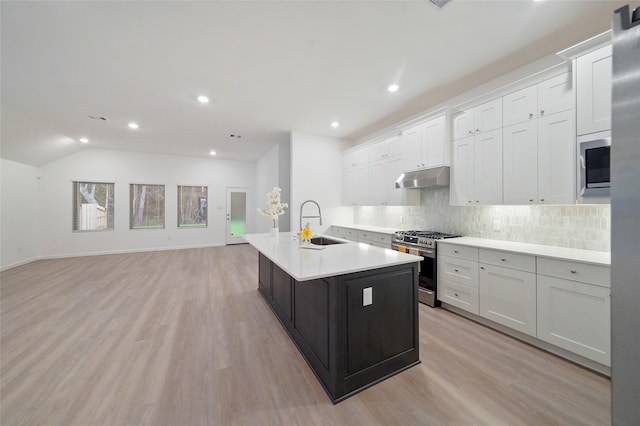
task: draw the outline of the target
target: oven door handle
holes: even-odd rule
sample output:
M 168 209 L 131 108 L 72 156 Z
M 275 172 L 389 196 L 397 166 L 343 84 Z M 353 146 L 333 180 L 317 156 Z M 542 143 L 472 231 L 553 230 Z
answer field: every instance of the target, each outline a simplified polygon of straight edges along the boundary
M 420 249 L 422 250 L 417 250 L 419 256 L 421 256 L 429 258 L 435 258 L 435 250 L 428 250 Z

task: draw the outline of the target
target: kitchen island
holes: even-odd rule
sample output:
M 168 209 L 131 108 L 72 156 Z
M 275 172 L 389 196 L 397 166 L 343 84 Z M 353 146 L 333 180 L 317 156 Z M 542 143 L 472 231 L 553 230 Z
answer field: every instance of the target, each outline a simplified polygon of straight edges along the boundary
M 291 233 L 281 233 L 277 238 L 266 234 L 251 234 L 244 237 L 259 253 L 259 290 L 317 377 L 332 401 L 336 403 L 389 377 L 419 363 L 418 318 L 418 265 L 421 257 L 352 242 L 309 248 L 302 248 Z

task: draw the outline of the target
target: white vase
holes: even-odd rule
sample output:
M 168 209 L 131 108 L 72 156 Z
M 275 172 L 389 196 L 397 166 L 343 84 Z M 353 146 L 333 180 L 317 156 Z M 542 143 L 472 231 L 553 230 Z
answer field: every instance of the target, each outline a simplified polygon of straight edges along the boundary
M 277 227 L 273 227 L 270 229 L 270 233 L 271 237 L 278 237 L 279 235 L 279 228 Z

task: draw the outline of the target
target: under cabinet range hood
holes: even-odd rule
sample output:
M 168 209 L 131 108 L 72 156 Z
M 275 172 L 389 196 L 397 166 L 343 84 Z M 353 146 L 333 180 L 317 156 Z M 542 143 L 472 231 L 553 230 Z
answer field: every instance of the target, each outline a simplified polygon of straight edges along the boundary
M 432 168 L 406 172 L 400 175 L 396 181 L 395 186 L 397 188 L 442 188 L 449 187 L 450 181 L 450 168 L 446 166 Z

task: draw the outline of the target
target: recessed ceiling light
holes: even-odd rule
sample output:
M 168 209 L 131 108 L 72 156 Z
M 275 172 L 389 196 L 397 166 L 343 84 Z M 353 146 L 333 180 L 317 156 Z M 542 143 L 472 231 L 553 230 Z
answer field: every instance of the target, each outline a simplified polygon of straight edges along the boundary
M 216 151 L 212 150 L 211 149 L 210 154 L 211 156 L 215 156 L 216 155 Z
M 129 128 L 132 129 L 138 129 L 139 127 L 139 125 L 138 124 L 134 122 L 130 122 L 128 125 Z
M 89 141 L 89 139 L 84 137 L 82 138 L 80 138 L 79 141 L 84 144 L 88 143 Z
M 394 92 L 398 91 L 399 87 L 397 84 L 390 84 L 392 85 L 388 86 L 388 91 L 393 93 Z
M 331 123 L 331 126 L 334 128 L 340 127 L 338 126 L 340 125 L 339 122 L 335 121 Z
M 205 104 L 209 102 L 209 98 L 207 96 L 203 95 L 199 95 L 197 98 L 197 100 L 201 103 Z

